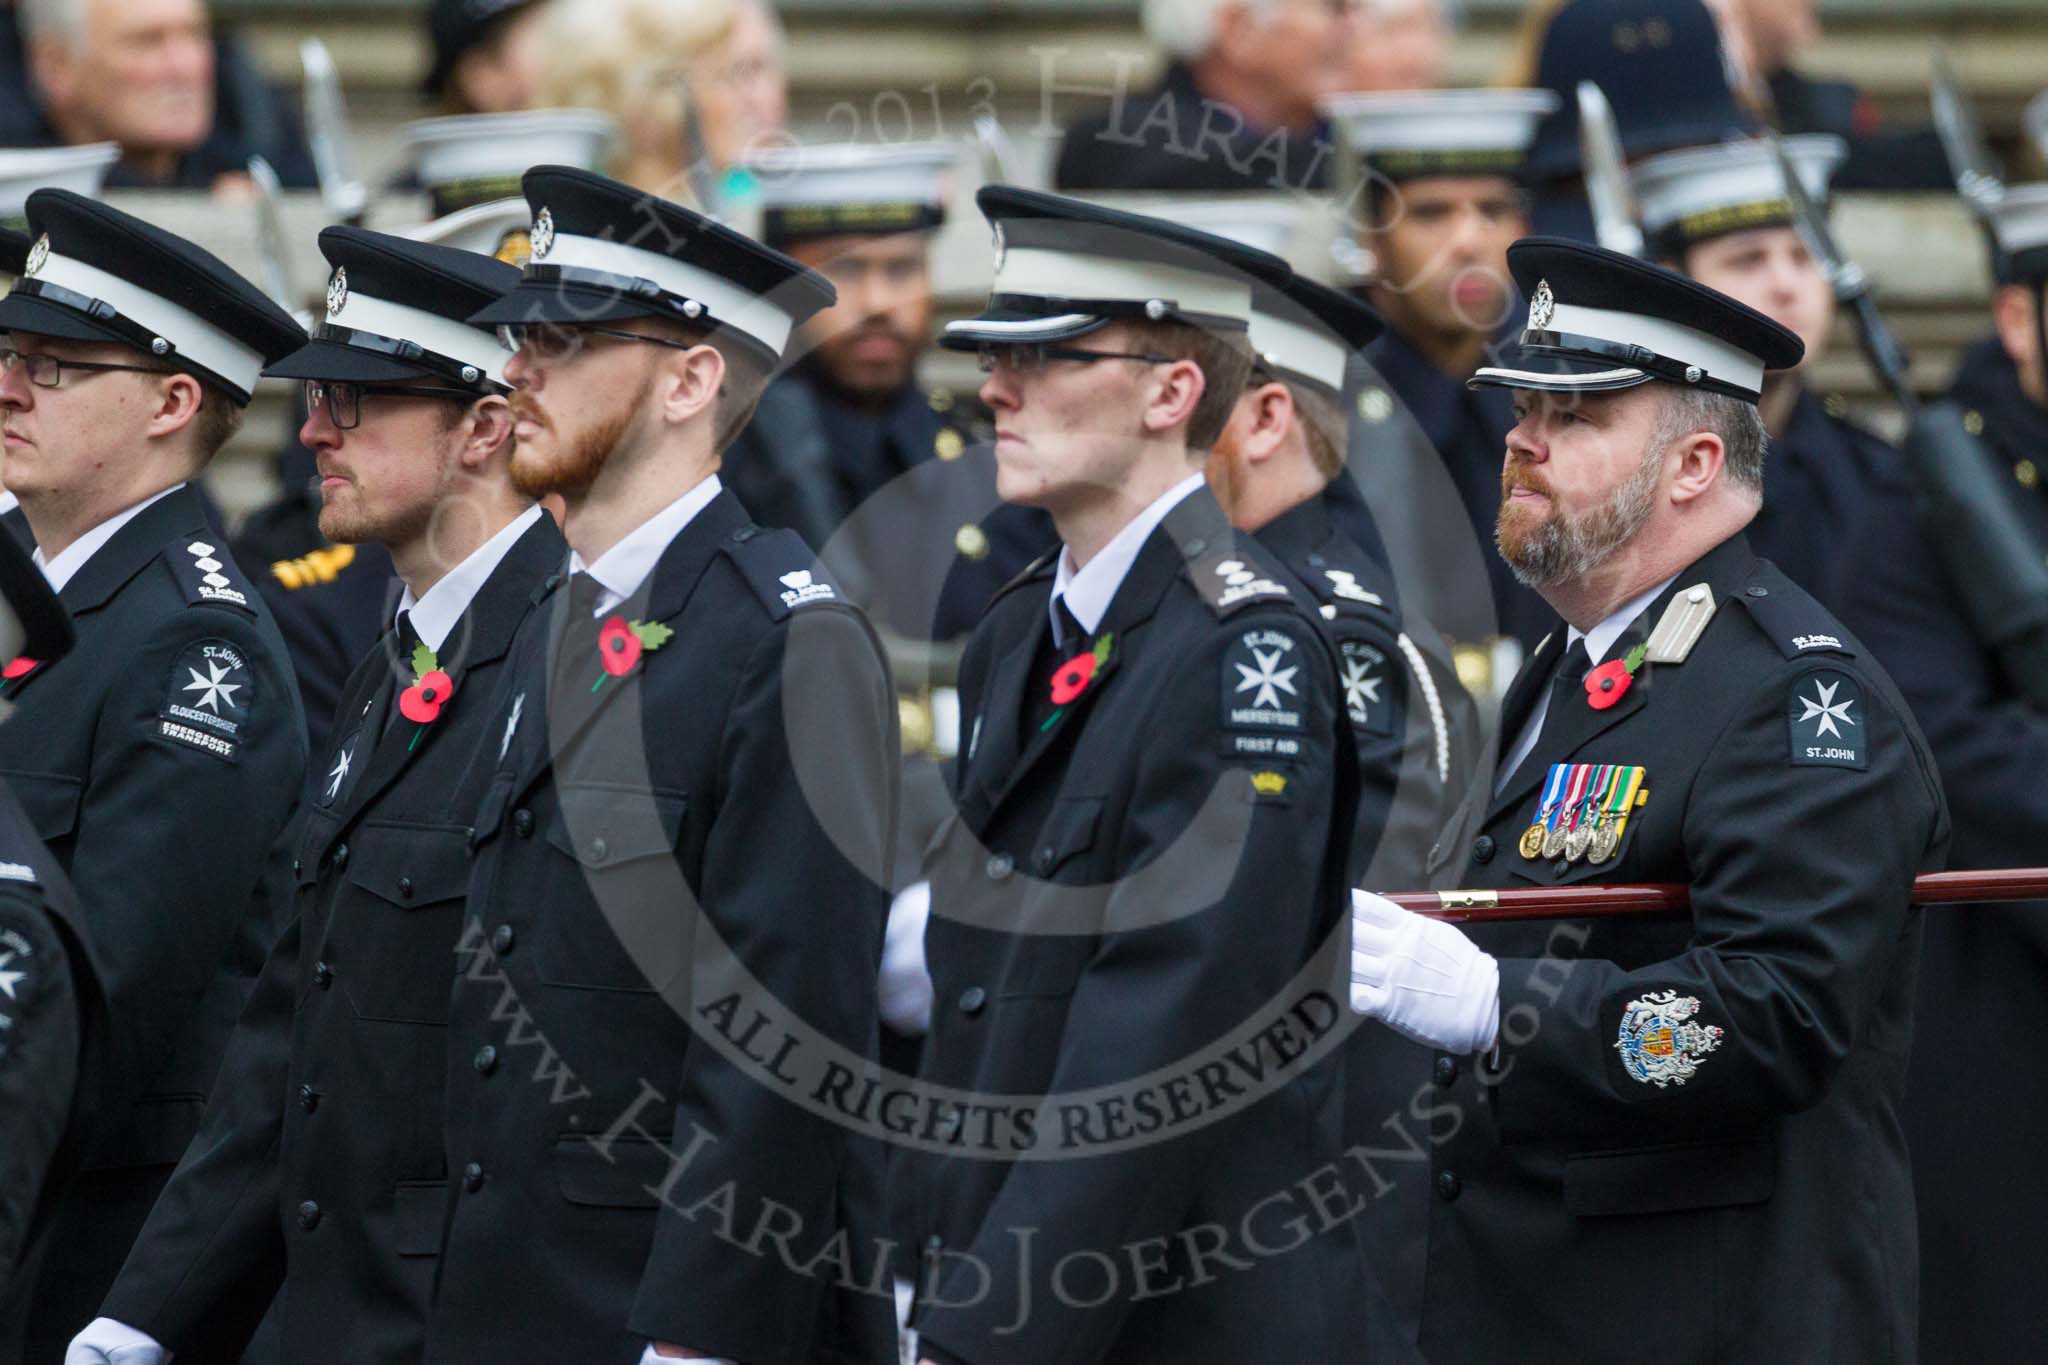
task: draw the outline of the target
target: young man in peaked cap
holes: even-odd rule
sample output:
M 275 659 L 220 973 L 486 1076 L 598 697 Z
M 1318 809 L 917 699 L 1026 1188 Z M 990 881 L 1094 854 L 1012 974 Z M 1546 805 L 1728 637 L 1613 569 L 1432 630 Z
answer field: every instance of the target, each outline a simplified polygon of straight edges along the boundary
M 1644 161 L 1631 172 L 1648 241 L 1657 260 L 1771 317 L 1800 336 L 1807 358 L 1794 370 L 1767 375 L 1758 407 L 1772 441 L 1765 467 L 1764 503 L 1746 533 L 1755 549 L 1832 610 L 1839 610 L 1851 536 L 1880 484 L 1903 474 L 1898 450 L 1844 419 L 1840 397 L 1821 397 L 1803 382 L 1811 361 L 1826 350 L 1837 306 L 1832 287 L 1799 231 L 1780 164 L 1770 143 L 1750 139 L 1664 154 Z M 1830 176 L 1843 157 L 1844 143 L 1829 135 L 1783 138 L 1810 201 L 1825 206 Z
M 0 733 L 0 768 L 73 883 L 105 965 L 118 1086 L 105 1103 L 103 1124 L 34 1275 L 18 1276 L 8 1329 L 24 1330 L 29 1359 L 60 1359 L 69 1336 L 90 1319 L 171 1168 L 193 1134 L 235 1016 L 277 929 L 273 907 L 283 869 L 265 864 L 293 813 L 306 762 L 303 725 L 284 650 L 259 596 L 207 528 L 194 481 L 237 424 L 262 367 L 303 343 L 304 331 L 249 283 L 209 253 L 126 214 L 65 190 L 41 190 L 27 202 L 34 243 L 21 281 L 0 304 L 0 430 L 5 430 L 0 477 L 19 498 L 37 545 L 35 557 L 76 622 L 78 646 L 62 660 L 13 668 L 2 693 L 22 715 Z
M 881 1231 L 879 1150 L 787 1082 L 782 1066 L 868 1066 L 876 1048 L 875 964 L 879 957 L 897 761 L 893 690 L 872 634 L 793 534 L 756 528 L 716 475 L 723 450 L 800 323 L 833 300 L 830 285 L 793 261 L 697 214 L 588 172 L 543 166 L 524 178 L 534 217 L 531 260 L 519 285 L 472 320 L 512 328 L 517 487 L 564 497 L 569 581 L 522 629 L 490 703 L 500 734 L 480 755 L 487 795 L 476 816 L 464 959 L 449 1021 L 448 1164 L 455 1186 L 428 1337 L 428 1361 L 701 1357 L 764 1363 L 879 1359 L 890 1343 L 887 1297 L 865 1292 Z M 765 1217 L 782 1250 L 746 1243 Z
M 1351 1229 L 1327 1223 L 1257 1252 L 1237 1239 L 1252 1206 L 1338 1159 L 1343 1081 L 1333 1058 L 1308 1057 L 1304 1030 L 1343 924 L 1345 860 L 1357 798 L 1353 740 L 1318 616 L 1286 586 L 1286 570 L 1251 538 L 1234 533 L 1203 478 L 1203 455 L 1224 427 L 1249 375 L 1252 284 L 1289 278 L 1278 257 L 1178 225 L 1000 185 L 978 195 L 996 234 L 997 269 L 988 308 L 945 329 L 943 345 L 980 350 L 997 427 L 998 488 L 1005 500 L 1048 510 L 1065 542 L 999 596 L 969 642 L 960 677 L 966 744 L 953 775 L 958 813 L 926 855 L 933 910 L 926 941 L 936 1000 L 920 1078 L 933 1088 L 914 1139 L 917 1274 L 912 1318 L 922 1359 L 950 1364 L 1354 1358 L 1371 1327 Z M 1222 1040 L 1264 1029 L 1265 1087 L 1198 1090 L 1188 1080 Z
M 512 425 L 501 340 L 465 319 L 518 282 L 518 271 L 483 255 L 337 226 L 319 238 L 332 269 L 325 318 L 310 342 L 266 371 L 306 384 L 309 416 L 301 437 L 321 462 L 324 530 L 337 541 L 377 543 L 389 549 L 404 587 L 381 637 L 341 690 L 340 723 L 314 767 L 307 823 L 295 852 L 295 908 L 233 1037 L 206 1119 L 92 1326 L 72 1343 L 72 1359 L 235 1358 L 241 1332 L 280 1294 L 284 1359 L 402 1360 L 420 1357 L 447 1189 L 442 1106 L 445 1020 L 469 865 L 464 817 L 481 800 L 469 754 L 496 741 L 502 720 L 488 706 L 514 634 L 567 552 L 555 522 L 511 486 Z
M 1554 888 L 1613 882 L 1686 885 L 1691 909 L 1680 917 L 1514 922 L 1461 931 L 1360 892 L 1354 920 L 1352 1006 L 1439 1050 L 1427 1151 L 1433 1190 L 1419 1345 L 1431 1361 L 1667 1359 L 1913 1359 L 1914 1199 L 1898 1117 L 1919 947 L 1911 880 L 1945 860 L 1949 821 L 1929 752 L 1903 701 L 1860 642 L 1745 542 L 1762 493 L 1763 433 L 1755 408 L 1766 374 L 1798 363 L 1798 337 L 1765 316 L 1669 271 L 1565 239 L 1531 238 L 1510 249 L 1510 265 L 1532 304 L 1521 342 L 1473 380 L 1514 389 L 1520 421 L 1508 439 L 1500 552 L 1565 618 L 1517 677 L 1503 711 L 1504 756 L 1463 875 L 1473 888 Z M 1647 1264 L 1666 1282 L 1703 1288 L 1676 1301 L 1631 1292 Z

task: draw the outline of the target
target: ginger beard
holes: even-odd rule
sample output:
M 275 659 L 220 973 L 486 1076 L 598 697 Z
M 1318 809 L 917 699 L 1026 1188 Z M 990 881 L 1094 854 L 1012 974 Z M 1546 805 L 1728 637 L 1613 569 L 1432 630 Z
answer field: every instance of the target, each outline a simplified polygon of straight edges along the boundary
M 509 397 L 515 419 L 530 422 L 541 429 L 542 436 L 516 443 L 508 469 L 511 484 L 520 494 L 536 500 L 552 494 L 578 498 L 595 484 L 612 454 L 652 394 L 654 376 L 651 364 L 632 399 L 564 439 L 549 416 L 526 392 L 517 390 Z
M 1662 474 L 1664 440 L 1653 441 L 1635 471 L 1596 507 L 1574 515 L 1559 508 L 1553 488 L 1525 462 L 1510 456 L 1502 475 L 1502 504 L 1497 518 L 1496 546 L 1519 582 L 1534 589 L 1565 583 L 1596 569 L 1640 531 L 1654 511 Z M 1541 516 L 1510 499 L 1517 486 L 1544 495 L 1546 510 Z

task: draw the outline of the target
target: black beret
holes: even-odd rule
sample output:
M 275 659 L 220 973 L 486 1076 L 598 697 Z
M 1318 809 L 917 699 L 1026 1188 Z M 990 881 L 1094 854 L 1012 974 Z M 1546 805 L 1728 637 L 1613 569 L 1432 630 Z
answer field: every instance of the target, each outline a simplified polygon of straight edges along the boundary
M 21 279 L 0 305 L 0 328 L 73 340 L 117 342 L 160 358 L 170 368 L 206 379 L 245 405 L 261 369 L 304 343 L 305 334 L 292 317 L 223 261 L 188 241 L 122 211 L 70 191 L 43 188 L 26 203 L 34 242 Z
M 428 17 L 428 26 L 433 48 L 432 64 L 424 83 L 426 94 L 438 95 L 443 92 L 456 65 L 462 56 L 488 39 L 495 29 L 516 13 L 532 6 L 539 0 L 433 0 Z
M 323 229 L 318 244 L 333 270 L 327 293 L 327 314 L 310 342 L 265 370 L 266 375 L 287 378 L 373 382 L 431 378 L 488 391 L 503 391 L 502 366 L 508 355 L 492 328 L 473 325 L 467 319 L 519 284 L 520 270 L 486 255 L 348 226 Z

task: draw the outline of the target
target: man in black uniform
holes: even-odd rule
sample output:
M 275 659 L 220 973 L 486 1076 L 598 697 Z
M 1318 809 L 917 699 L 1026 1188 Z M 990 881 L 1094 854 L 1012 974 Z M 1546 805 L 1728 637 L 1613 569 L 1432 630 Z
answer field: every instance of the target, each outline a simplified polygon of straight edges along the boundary
M 1389 326 L 1365 353 L 1376 376 L 1361 388 L 1356 402 L 1369 452 L 1356 471 L 1372 507 L 1409 509 L 1409 516 L 1380 519 L 1395 571 L 1413 605 L 1458 642 L 1459 670 L 1475 693 L 1493 701 L 1549 621 L 1547 607 L 1501 565 L 1491 550 L 1503 443 L 1513 418 L 1503 395 L 1465 387 L 1516 304 L 1503 253 L 1527 228 L 1521 169 L 1537 120 L 1557 102 L 1549 92 L 1456 90 L 1342 97 L 1330 105 L 1361 183 L 1348 205 L 1360 248 L 1370 255 L 1365 295 Z
M 1361 892 L 1353 927 L 1353 1007 L 1443 1051 L 1431 1088 L 1411 1101 L 1434 1185 L 1420 1345 L 1429 1360 L 1912 1359 L 1916 1269 L 1912 1189 L 1898 1121 L 1918 950 L 1911 881 L 1944 860 L 1949 824 L 1930 753 L 1890 680 L 1844 627 L 1748 546 L 1742 534 L 1762 495 L 1763 432 L 1755 410 L 1765 371 L 1798 363 L 1798 338 L 1760 314 L 1659 267 L 1562 239 L 1528 238 L 1509 253 L 1532 307 L 1522 344 L 1474 379 L 1519 389 L 1499 532 L 1501 551 L 1566 618 L 1515 681 L 1503 715 L 1509 744 L 1477 838 L 1457 848 L 1467 886 L 1551 888 L 1611 881 L 1686 885 L 1689 914 L 1454 929 Z
M 1255 1203 L 1271 1207 L 1341 1151 L 1342 1077 L 1331 1057 L 1303 1058 L 1342 914 L 1345 862 L 1357 797 L 1352 741 L 1319 618 L 1284 585 L 1286 570 L 1255 541 L 1232 530 L 1202 477 L 1203 452 L 1222 430 L 1248 378 L 1251 278 L 1282 283 L 1290 273 L 1277 257 L 1174 224 L 999 185 L 978 196 L 998 235 L 991 307 L 946 329 L 944 345 L 982 349 L 1003 497 L 1049 510 L 1065 542 L 1001 595 L 968 643 L 960 688 L 969 737 L 954 778 L 958 813 L 927 854 L 933 913 L 926 940 L 937 999 L 920 1080 L 945 1090 L 916 1134 L 917 1297 L 912 1316 L 923 1359 L 941 1362 L 1320 1360 L 1352 1357 L 1369 1328 L 1351 1229 L 1330 1224 L 1274 1245 L 1236 1237 Z M 1189 1080 L 1208 1048 L 1264 1030 L 1260 1084 L 1196 1090 Z
M 74 891 L 10 792 L 0 785 L 0 1298 L 39 1237 L 60 1192 L 78 1165 L 104 1075 L 108 1022 L 98 971 Z M 25 548 L 0 537 L 0 654 L 56 660 L 72 646 L 69 619 Z
M 406 585 L 394 621 L 343 690 L 343 727 L 314 772 L 308 824 L 296 852 L 297 908 L 233 1037 L 206 1119 L 93 1325 L 72 1343 L 109 1351 L 140 1336 L 183 1359 L 234 1359 L 249 1325 L 281 1291 L 283 1359 L 403 1362 L 420 1358 L 446 1187 L 442 1138 L 443 1032 L 468 868 L 466 820 L 483 793 L 463 786 L 471 751 L 495 743 L 502 723 L 488 703 L 514 633 L 567 551 L 554 522 L 510 486 L 511 418 L 499 339 L 465 319 L 518 282 L 518 271 L 484 256 L 341 226 L 320 235 L 332 271 L 325 322 L 308 345 L 267 370 L 307 384 L 309 418 L 301 436 L 322 462 L 325 534 L 336 541 L 388 547 Z
M 305 764 L 304 730 L 282 645 L 256 593 L 207 528 L 193 481 L 236 426 L 262 366 L 304 342 L 303 330 L 223 262 L 162 230 L 66 190 L 39 190 L 27 205 L 37 239 L 22 279 L 0 305 L 4 342 L 22 356 L 0 380 L 5 484 L 19 496 L 37 544 L 36 557 L 77 624 L 78 646 L 63 660 L 16 672 L 3 693 L 22 714 L 0 732 L 0 769 L 75 886 L 105 968 L 119 1090 L 47 1245 L 39 1279 L 18 1281 L 9 1331 L 26 1326 L 29 1359 L 60 1359 L 69 1336 L 91 1317 L 170 1170 L 193 1135 L 235 1017 L 277 931 L 273 901 L 284 871 L 272 851 L 292 816 Z
M 1758 407 L 1770 439 L 1761 508 L 1745 532 L 1752 548 L 1832 611 L 1840 612 L 1838 580 L 1846 568 L 1846 549 L 1878 484 L 1902 474 L 1896 449 L 1843 419 L 1840 398 L 1824 398 L 1805 387 L 1805 371 L 1826 349 L 1836 310 L 1833 291 L 1794 223 L 1781 168 L 1769 143 L 1748 140 L 1664 154 L 1641 163 L 1632 174 L 1647 240 L 1658 261 L 1772 318 L 1800 337 L 1806 358 L 1795 368 L 1766 376 Z M 1830 136 L 1789 137 L 1783 142 L 1813 203 L 1826 204 L 1829 176 L 1842 159 L 1843 144 Z
M 1986 1199 L 1984 1173 L 2034 1170 L 2048 1090 L 2028 1040 L 2047 1024 L 2048 928 L 2035 905 L 1956 907 L 1928 915 L 1906 1114 L 1920 1213 L 1922 1354 L 1927 1360 L 2020 1359 L 2041 1339 L 2037 1292 L 2045 1261 L 2033 1236 L 2033 1199 Z M 2039 776 L 2048 761 L 2048 713 L 2034 663 L 2006 623 L 2029 617 L 2038 630 L 2048 603 L 1996 594 L 2021 611 L 2003 621 L 1986 609 L 1983 587 L 1951 553 L 1946 536 L 1927 523 L 1913 482 L 1900 482 L 1873 499 L 1865 525 L 1846 551 L 1844 616 L 1896 676 L 1936 754 L 1956 822 L 1951 864 L 1959 869 L 2040 865 L 2048 805 Z M 1992 308 L 1996 333 L 1971 350 L 1944 404 L 1927 414 L 1968 439 L 1960 447 L 1978 467 L 1975 480 L 2018 524 L 2013 552 L 2037 564 L 2048 551 L 2048 369 L 2044 369 L 2041 314 L 2048 292 L 2048 185 L 2011 186 L 1988 217 L 1998 250 Z
M 832 1053 L 857 1075 L 877 1048 L 875 994 L 897 761 L 892 687 L 872 635 L 793 534 L 760 531 L 718 481 L 719 455 L 801 322 L 832 301 L 831 286 L 793 261 L 695 213 L 586 172 L 544 166 L 524 179 L 535 220 L 525 282 L 474 319 L 515 327 L 516 486 L 566 498 L 570 581 L 521 631 L 492 704 L 500 735 L 479 754 L 488 792 L 476 817 L 463 974 L 450 1012 L 447 1146 L 453 1193 L 426 1353 L 429 1361 L 650 1359 L 694 1353 L 761 1364 L 878 1358 L 888 1351 L 888 1307 L 814 1259 L 850 1235 L 863 1268 L 880 1229 L 878 1158 L 818 1107 L 803 1107 L 776 1059 Z

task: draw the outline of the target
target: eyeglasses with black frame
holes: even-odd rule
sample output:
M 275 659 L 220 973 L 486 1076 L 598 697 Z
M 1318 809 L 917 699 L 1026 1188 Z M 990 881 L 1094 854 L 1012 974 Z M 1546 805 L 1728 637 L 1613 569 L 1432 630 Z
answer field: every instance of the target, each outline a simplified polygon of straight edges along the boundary
M 498 326 L 497 333 L 500 342 L 512 351 L 524 353 L 530 361 L 545 364 L 556 364 L 573 357 L 580 352 L 589 337 L 602 337 L 625 342 L 652 345 L 681 350 L 690 350 L 702 343 L 596 326 L 543 322 L 531 324 Z
M 115 372 L 151 374 L 168 374 L 174 372 L 162 367 L 104 362 L 73 361 L 46 354 L 27 353 L 11 347 L 0 347 L 0 375 L 11 373 L 18 366 L 22 367 L 31 385 L 46 389 L 58 389 L 61 385 L 64 371 L 69 370 L 88 374 Z
M 309 414 L 325 409 L 330 420 L 339 431 L 354 430 L 361 422 L 363 398 L 371 395 L 458 402 L 466 405 L 486 396 L 483 392 L 444 386 L 417 386 L 369 384 L 352 381 L 330 381 L 308 380 L 304 382 L 304 398 Z
M 1055 361 L 1088 364 L 1112 360 L 1121 360 L 1153 365 L 1175 363 L 1175 358 L 1158 354 L 1097 351 L 1051 343 L 1022 343 L 981 346 L 978 351 L 978 365 L 983 374 L 992 374 L 1000 370 L 1008 374 L 1033 375 L 1043 372 L 1049 362 Z

